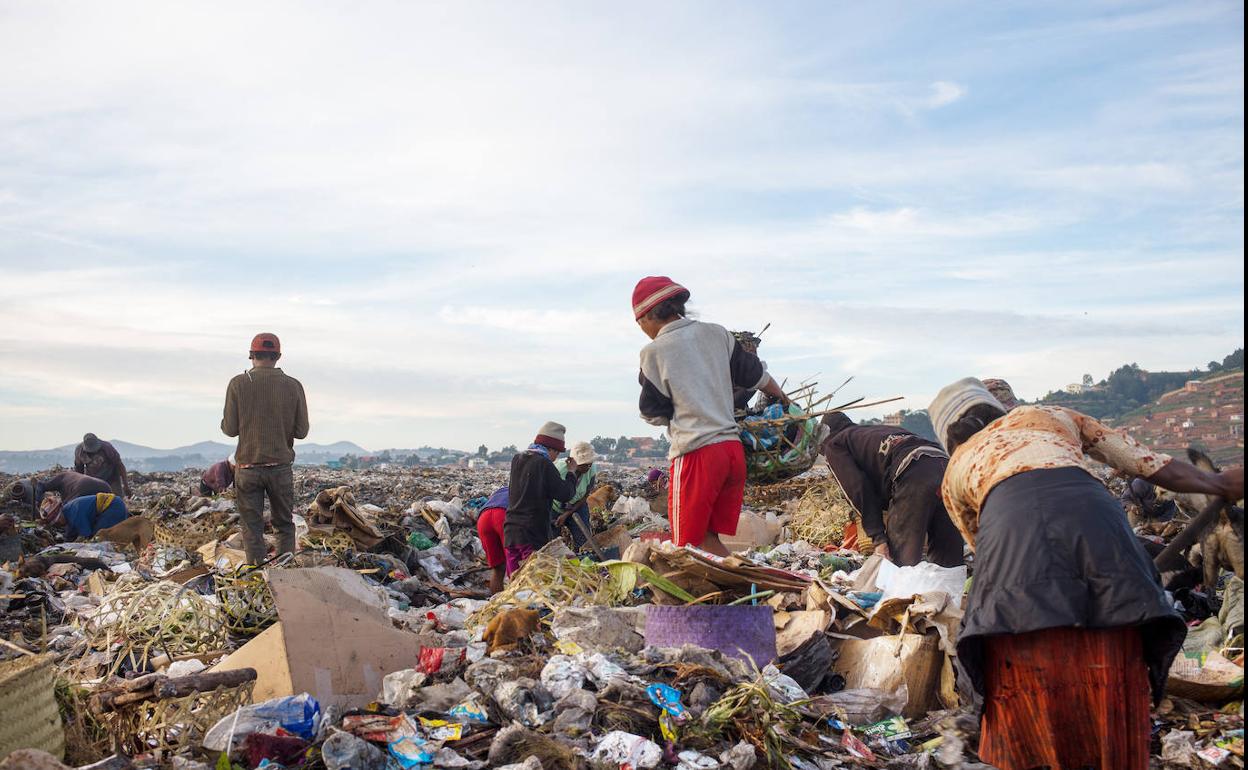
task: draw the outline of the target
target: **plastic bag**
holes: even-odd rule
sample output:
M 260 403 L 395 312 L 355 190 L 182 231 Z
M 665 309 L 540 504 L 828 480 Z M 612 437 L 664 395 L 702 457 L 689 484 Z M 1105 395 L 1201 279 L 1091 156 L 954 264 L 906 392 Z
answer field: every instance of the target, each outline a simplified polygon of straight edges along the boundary
M 305 693 L 295 696 L 287 696 L 244 707 L 218 721 L 205 735 L 202 745 L 208 750 L 221 752 L 234 751 L 236 747 L 241 745 L 246 736 L 252 733 L 274 733 L 280 728 L 298 737 L 308 740 L 314 739 L 320 727 L 321 706 L 310 694 Z
M 606 734 L 593 752 L 592 761 L 609 763 L 619 767 L 627 766 L 633 768 L 655 768 L 662 758 L 662 749 L 655 743 L 643 737 L 621 731 L 613 731 Z
M 540 680 L 547 690 L 556 700 L 561 699 L 573 691 L 583 688 L 588 673 L 583 665 L 569 657 L 562 655 L 554 655 L 547 663 L 541 671 Z
M 916 565 L 889 570 L 882 569 L 876 579 L 876 585 L 884 592 L 881 602 L 894 598 L 907 598 L 917 595 L 935 592 L 943 592 L 955 599 L 961 597 L 967 578 L 967 569 L 965 565 L 948 568 L 926 562 L 922 562 Z
M 387 763 L 386 754 L 371 744 L 348 733 L 336 731 L 322 744 L 321 755 L 328 770 L 385 770 Z
M 424 686 L 427 677 L 414 669 L 406 669 L 388 674 L 382 679 L 382 691 L 378 697 L 382 703 L 402 709 L 414 695 L 418 689 Z

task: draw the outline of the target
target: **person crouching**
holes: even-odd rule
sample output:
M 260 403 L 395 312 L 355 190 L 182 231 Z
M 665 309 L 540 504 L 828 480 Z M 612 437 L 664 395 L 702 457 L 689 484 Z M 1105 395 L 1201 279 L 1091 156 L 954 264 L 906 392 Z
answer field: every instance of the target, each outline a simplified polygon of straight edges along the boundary
M 567 503 L 575 494 L 578 479 L 574 476 L 565 479 L 553 463 L 565 449 L 566 427 L 554 422 L 546 422 L 528 449 L 513 457 L 510 470 L 509 497 L 504 526 L 504 540 L 507 576 L 512 575 L 533 552 L 547 544 L 554 536 L 552 524 L 552 509 L 555 503 Z

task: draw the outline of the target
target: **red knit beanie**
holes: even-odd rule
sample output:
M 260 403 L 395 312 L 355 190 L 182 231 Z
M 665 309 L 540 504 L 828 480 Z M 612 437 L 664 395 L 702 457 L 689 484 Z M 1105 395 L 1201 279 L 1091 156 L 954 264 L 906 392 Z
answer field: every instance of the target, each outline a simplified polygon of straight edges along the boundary
M 690 293 L 687 289 L 666 276 L 653 276 L 644 278 L 637 283 L 632 296 L 632 302 L 635 319 L 640 319 L 664 301 L 683 294 L 687 300 Z

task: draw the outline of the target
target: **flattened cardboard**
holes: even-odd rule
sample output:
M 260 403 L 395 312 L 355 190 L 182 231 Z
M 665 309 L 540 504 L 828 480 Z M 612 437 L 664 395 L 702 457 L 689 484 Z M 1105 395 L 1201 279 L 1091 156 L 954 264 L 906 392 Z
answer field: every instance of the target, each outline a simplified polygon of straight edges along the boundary
M 269 629 L 213 669 L 224 670 L 251 666 L 259 672 L 254 699 L 309 692 L 324 706 L 360 708 L 377 698 L 385 674 L 417 666 L 422 639 L 418 635 L 393 628 L 388 617 L 384 600 L 370 589 L 359 574 L 347 569 L 325 567 L 313 569 L 285 569 L 266 572 L 281 623 Z
M 845 689 L 871 688 L 893 692 L 903 683 L 907 686 L 909 699 L 902 714 L 908 718 L 918 718 L 940 707 L 941 676 L 944 656 L 939 647 L 939 638 L 935 635 L 904 634 L 899 636 L 884 636 L 867 640 L 846 639 L 840 642 L 838 649 L 839 655 L 833 666 L 833 671 L 845 677 Z

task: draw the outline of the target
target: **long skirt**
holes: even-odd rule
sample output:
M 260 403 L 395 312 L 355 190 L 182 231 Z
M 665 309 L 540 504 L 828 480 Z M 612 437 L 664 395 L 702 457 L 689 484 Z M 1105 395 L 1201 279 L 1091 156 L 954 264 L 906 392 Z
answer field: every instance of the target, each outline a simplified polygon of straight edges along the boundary
M 1149 763 L 1150 713 L 1150 688 L 1140 632 L 1138 628 L 1084 629 L 1066 627 L 984 639 L 985 700 L 979 754 L 984 761 L 1002 770 L 1093 768 L 1097 770 L 1147 770 Z

